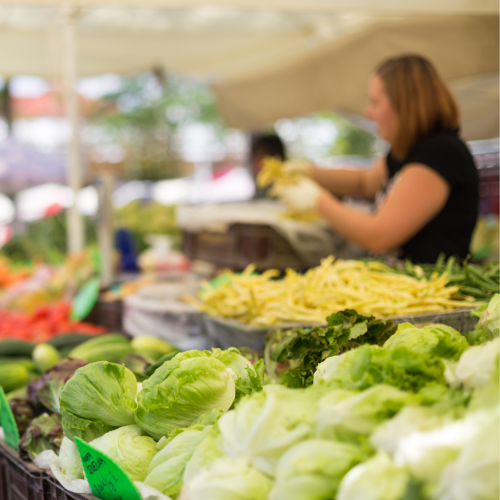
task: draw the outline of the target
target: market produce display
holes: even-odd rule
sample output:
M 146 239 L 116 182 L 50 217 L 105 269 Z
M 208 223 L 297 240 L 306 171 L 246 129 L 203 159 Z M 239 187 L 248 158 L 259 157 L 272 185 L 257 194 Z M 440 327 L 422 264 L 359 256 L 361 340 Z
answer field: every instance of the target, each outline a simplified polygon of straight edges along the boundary
M 69 489 L 87 484 L 85 473 L 74 439 L 79 437 L 114 460 L 137 486 L 145 485 L 169 499 L 322 500 L 496 500 L 499 493 L 499 456 L 500 296 L 496 293 L 489 302 L 473 312 L 480 318 L 476 329 L 464 336 L 447 325 L 433 324 L 420 327 L 407 323 L 397 325 L 347 309 L 329 316 L 326 327 L 283 330 L 266 351 L 281 384 L 264 374 L 264 360 L 247 359 L 237 349 L 179 352 L 156 338 L 136 338 L 131 341 L 117 334 L 91 338 L 80 344 L 27 387 L 9 394 L 9 402 L 23 435 L 19 450 L 36 464 L 50 457 L 50 467 Z M 51 349 L 43 349 L 40 356 L 49 367 L 55 359 Z M 137 374 L 123 362 L 144 361 L 136 364 Z
M 460 286 L 450 286 L 447 274 L 434 273 L 428 278 L 416 278 L 389 271 L 387 266 L 381 263 L 349 260 L 335 260 L 329 256 L 317 267 L 311 269 L 302 275 L 289 269 L 283 279 L 276 279 L 280 271 L 270 270 L 258 275 L 254 273 L 254 266 L 248 266 L 241 275 L 227 271 L 225 280 L 220 280 L 218 286 L 214 288 L 208 283 L 203 284 L 198 300 L 185 298 L 208 315 L 234 319 L 256 326 L 290 323 L 313 324 L 324 324 L 325 318 L 333 312 L 349 308 L 361 314 L 383 317 L 411 315 L 475 307 L 474 297 L 457 297 Z
M 37 308 L 61 302 L 70 302 L 76 293 L 96 272 L 98 265 L 98 258 L 95 253 L 89 250 L 69 255 L 60 266 L 51 266 L 41 263 L 34 264 L 31 274 L 5 288 L 0 288 L 0 311 L 9 310 L 33 315 Z

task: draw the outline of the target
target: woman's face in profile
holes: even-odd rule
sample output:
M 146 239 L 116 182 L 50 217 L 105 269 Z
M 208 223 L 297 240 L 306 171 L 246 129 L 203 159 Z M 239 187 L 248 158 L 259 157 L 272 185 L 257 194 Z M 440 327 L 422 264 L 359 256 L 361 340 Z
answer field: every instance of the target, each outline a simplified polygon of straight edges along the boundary
M 369 102 L 366 113 L 369 118 L 376 122 L 379 136 L 390 143 L 395 136 L 397 122 L 397 118 L 388 96 L 385 91 L 381 78 L 377 75 L 373 75 L 370 79 L 369 86 Z

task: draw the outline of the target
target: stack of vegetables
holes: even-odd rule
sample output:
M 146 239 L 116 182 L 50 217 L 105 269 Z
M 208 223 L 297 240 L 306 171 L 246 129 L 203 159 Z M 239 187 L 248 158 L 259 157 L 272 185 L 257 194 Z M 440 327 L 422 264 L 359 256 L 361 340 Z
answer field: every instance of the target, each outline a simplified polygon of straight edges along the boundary
M 115 366 L 129 374 L 137 387 L 136 379 L 145 379 L 147 370 L 154 367 L 157 362 L 161 365 L 165 360 L 174 356 L 178 351 L 162 340 L 145 336 L 135 338 L 131 340 L 120 334 L 108 334 L 93 338 L 82 334 L 71 334 L 57 337 L 50 343 L 31 346 L 31 358 L 6 358 L 0 370 L 0 383 L 5 391 L 22 438 L 20 446 L 21 455 L 34 460 L 42 451 L 49 450 L 58 451 L 62 443 L 63 435 L 61 416 L 60 396 L 63 388 L 81 368 L 101 362 Z M 12 349 L 26 348 L 27 344 L 10 340 Z M 123 363 L 116 366 L 113 362 Z
M 23 279 L 19 279 L 4 288 L 0 288 L 0 309 L 20 312 L 31 314 L 40 306 L 44 306 L 58 302 L 71 300 L 80 287 L 96 274 L 98 264 L 95 252 L 89 250 L 79 253 L 68 255 L 63 264 L 58 267 L 37 263 Z M 0 259 L 4 258 L 0 254 Z
M 240 275 L 227 271 L 224 281 L 219 278 L 216 288 L 205 282 L 197 300 L 186 298 L 194 305 L 211 316 L 230 318 L 255 326 L 265 326 L 288 323 L 321 324 L 331 312 L 347 308 L 354 309 L 360 313 L 381 317 L 404 316 L 476 307 L 474 297 L 458 296 L 460 286 L 449 286 L 449 278 L 446 272 L 433 272 L 430 276 L 412 277 L 396 272 L 383 263 L 374 261 L 336 260 L 330 256 L 322 261 L 321 265 L 301 275 L 289 269 L 283 279 L 276 279 L 280 273 L 276 270 L 269 270 L 260 275 L 254 273 L 255 266 L 250 266 Z
M 36 429 L 27 428 L 21 447 L 40 457 L 42 435 L 53 473 L 68 489 L 85 486 L 85 474 L 73 439 L 80 437 L 115 460 L 138 486 L 149 486 L 171 499 L 192 500 L 334 500 L 496 500 L 499 494 L 499 361 L 500 301 L 497 293 L 487 306 L 476 312 L 480 317 L 477 328 L 466 337 L 444 324 L 418 328 L 408 323 L 397 326 L 347 309 L 328 317 L 328 327 L 288 332 L 275 339 L 267 354 L 277 383 L 266 377 L 262 359 L 253 364 L 236 349 L 204 351 L 165 352 L 162 341 L 114 339 L 115 349 L 95 345 L 97 338 L 75 348 L 68 359 L 61 361 L 29 387 L 38 395 L 27 402 L 48 410 Z

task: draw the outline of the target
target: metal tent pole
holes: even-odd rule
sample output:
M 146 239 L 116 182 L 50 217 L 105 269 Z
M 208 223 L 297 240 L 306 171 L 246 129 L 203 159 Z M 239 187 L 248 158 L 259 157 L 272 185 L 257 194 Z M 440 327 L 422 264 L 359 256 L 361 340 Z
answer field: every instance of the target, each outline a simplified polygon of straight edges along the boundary
M 80 142 L 80 130 L 78 100 L 75 87 L 77 74 L 76 67 L 77 48 L 76 29 L 76 21 L 78 14 L 78 10 L 71 7 L 63 7 L 61 11 L 62 31 L 62 70 L 65 111 L 71 130 L 71 138 L 68 149 L 67 176 L 67 182 L 75 194 L 75 202 L 67 211 L 67 243 L 68 253 L 82 251 L 84 244 L 84 231 L 82 218 L 78 211 L 76 204 L 76 197 L 82 185 L 82 172 Z

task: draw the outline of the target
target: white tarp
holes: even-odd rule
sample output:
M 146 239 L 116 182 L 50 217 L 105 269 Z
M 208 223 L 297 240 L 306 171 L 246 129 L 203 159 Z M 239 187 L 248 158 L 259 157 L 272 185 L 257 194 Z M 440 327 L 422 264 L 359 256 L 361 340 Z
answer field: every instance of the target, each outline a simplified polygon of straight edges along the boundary
M 245 128 L 258 128 L 278 118 L 296 116 L 320 109 L 335 107 L 360 113 L 366 101 L 366 80 L 373 67 L 384 57 L 405 51 L 420 52 L 434 60 L 449 83 L 460 78 L 459 100 L 464 112 L 466 137 L 470 139 L 488 137 L 492 129 L 498 129 L 498 93 L 484 87 L 498 71 L 498 2 L 489 0 L 215 0 L 208 4 L 199 0 L 108 0 L 104 5 L 96 0 L 67 0 L 63 5 L 78 7 L 76 19 L 78 76 L 116 72 L 120 73 L 149 70 L 155 67 L 206 79 L 213 84 L 220 100 L 223 114 L 229 125 Z M 58 37 L 59 7 L 64 3 L 51 0 L 29 0 L 29 6 L 20 5 L 19 0 L 10 0 L 0 3 L 0 74 L 4 76 L 19 74 L 35 74 L 50 78 L 57 78 L 62 44 Z
M 447 13 L 456 12 L 470 13 L 498 11 L 498 2 L 494 0 L 359 0 L 212 0 L 208 2 L 204 0 L 108 0 L 104 2 L 107 6 L 181 9 L 213 7 L 238 9 L 250 11 L 254 10 L 284 12 L 336 12 L 364 10 L 362 11 L 393 12 L 443 12 Z M 47 0 L 30 0 L 28 5 L 37 6 L 44 6 L 65 5 L 81 7 L 98 6 L 103 4 L 102 0 L 67 0 L 63 1 Z M 1 4 L 8 5 L 24 3 L 17 0 L 3 0 Z
M 300 116 L 308 112 L 328 108 L 339 108 L 362 115 L 367 103 L 367 88 L 369 76 L 377 64 L 387 57 L 403 53 L 418 53 L 430 58 L 453 89 L 459 101 L 463 115 L 464 135 L 469 140 L 498 136 L 498 89 L 499 43 L 498 15 L 486 16 L 456 16 L 416 18 L 381 23 L 335 41 L 317 50 L 316 54 L 290 64 L 284 64 L 271 71 L 267 71 L 250 78 L 241 78 L 216 84 L 215 88 L 223 114 L 230 125 L 258 128 L 281 117 Z

